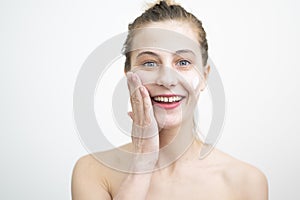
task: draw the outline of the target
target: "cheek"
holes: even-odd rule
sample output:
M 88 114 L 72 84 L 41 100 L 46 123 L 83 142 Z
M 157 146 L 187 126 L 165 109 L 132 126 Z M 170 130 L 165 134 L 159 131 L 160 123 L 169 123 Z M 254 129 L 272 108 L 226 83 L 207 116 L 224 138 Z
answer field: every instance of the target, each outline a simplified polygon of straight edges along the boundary
M 150 73 L 149 71 L 137 70 L 135 73 L 138 75 L 143 85 L 146 86 L 146 85 L 155 83 L 155 77 L 156 77 L 155 73 Z
M 191 83 L 190 84 L 193 89 L 196 93 L 200 92 L 201 88 L 201 86 L 205 80 L 204 79 L 203 73 L 198 69 L 194 69 L 194 73 L 191 75 L 190 80 Z
M 191 96 L 196 99 L 197 99 L 200 92 L 202 82 L 204 81 L 198 73 L 193 73 L 191 74 L 185 78 L 186 83 L 184 84 L 183 85 L 190 95 Z
M 197 76 L 193 78 L 192 83 L 192 87 L 195 91 L 199 85 L 200 82 L 199 77 L 198 78 Z

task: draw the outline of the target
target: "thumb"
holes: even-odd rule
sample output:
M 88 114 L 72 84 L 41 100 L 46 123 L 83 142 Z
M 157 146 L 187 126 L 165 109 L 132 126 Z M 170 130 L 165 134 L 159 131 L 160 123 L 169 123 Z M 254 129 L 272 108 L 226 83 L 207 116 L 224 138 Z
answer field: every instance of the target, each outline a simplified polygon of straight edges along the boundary
M 133 120 L 133 111 L 132 113 L 131 111 L 127 113 L 132 120 Z

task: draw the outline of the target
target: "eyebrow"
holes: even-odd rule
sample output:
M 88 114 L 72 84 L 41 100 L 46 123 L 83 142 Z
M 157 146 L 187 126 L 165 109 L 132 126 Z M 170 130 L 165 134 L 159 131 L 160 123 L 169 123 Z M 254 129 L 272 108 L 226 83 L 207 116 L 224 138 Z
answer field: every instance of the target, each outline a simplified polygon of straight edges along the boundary
M 187 49 L 184 49 L 180 50 L 175 51 L 174 55 L 175 53 L 175 55 L 186 54 L 193 54 L 191 55 L 196 56 L 194 52 L 191 50 Z M 138 58 L 144 55 L 149 55 L 154 56 L 158 58 L 160 57 L 159 55 L 151 51 L 142 51 L 144 52 L 140 52 L 137 56 L 136 58 Z
M 182 50 L 178 50 L 174 53 L 177 54 L 193 54 L 191 55 L 196 56 L 194 52 L 188 49 L 184 49 Z
M 145 51 L 140 53 L 137 55 L 137 59 L 138 58 L 144 55 L 151 55 L 156 57 L 159 58 L 159 55 L 151 51 Z

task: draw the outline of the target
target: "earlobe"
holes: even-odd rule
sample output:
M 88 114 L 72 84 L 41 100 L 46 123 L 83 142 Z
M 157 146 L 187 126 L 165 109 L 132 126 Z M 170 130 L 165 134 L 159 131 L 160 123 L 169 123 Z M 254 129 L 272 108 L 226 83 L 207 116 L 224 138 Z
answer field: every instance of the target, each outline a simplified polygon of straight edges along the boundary
M 201 84 L 200 89 L 201 92 L 205 89 L 207 85 L 207 81 L 210 70 L 210 65 L 205 65 L 207 66 L 203 67 L 203 80 Z
M 204 76 L 205 80 L 207 80 L 210 70 L 210 66 L 208 63 L 204 68 Z

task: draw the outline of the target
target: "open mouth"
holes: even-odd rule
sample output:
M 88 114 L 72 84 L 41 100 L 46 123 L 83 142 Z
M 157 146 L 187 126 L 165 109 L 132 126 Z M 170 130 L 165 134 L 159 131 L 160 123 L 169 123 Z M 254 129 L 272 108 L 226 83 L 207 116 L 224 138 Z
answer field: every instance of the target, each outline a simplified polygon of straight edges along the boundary
M 179 102 L 185 97 L 181 96 L 173 95 L 175 96 L 158 96 L 152 97 L 152 100 L 158 103 L 172 103 Z
M 153 103 L 154 104 L 165 109 L 173 109 L 177 107 L 181 104 L 181 101 L 186 97 L 179 95 L 156 95 L 158 96 L 154 96 L 151 98 Z

